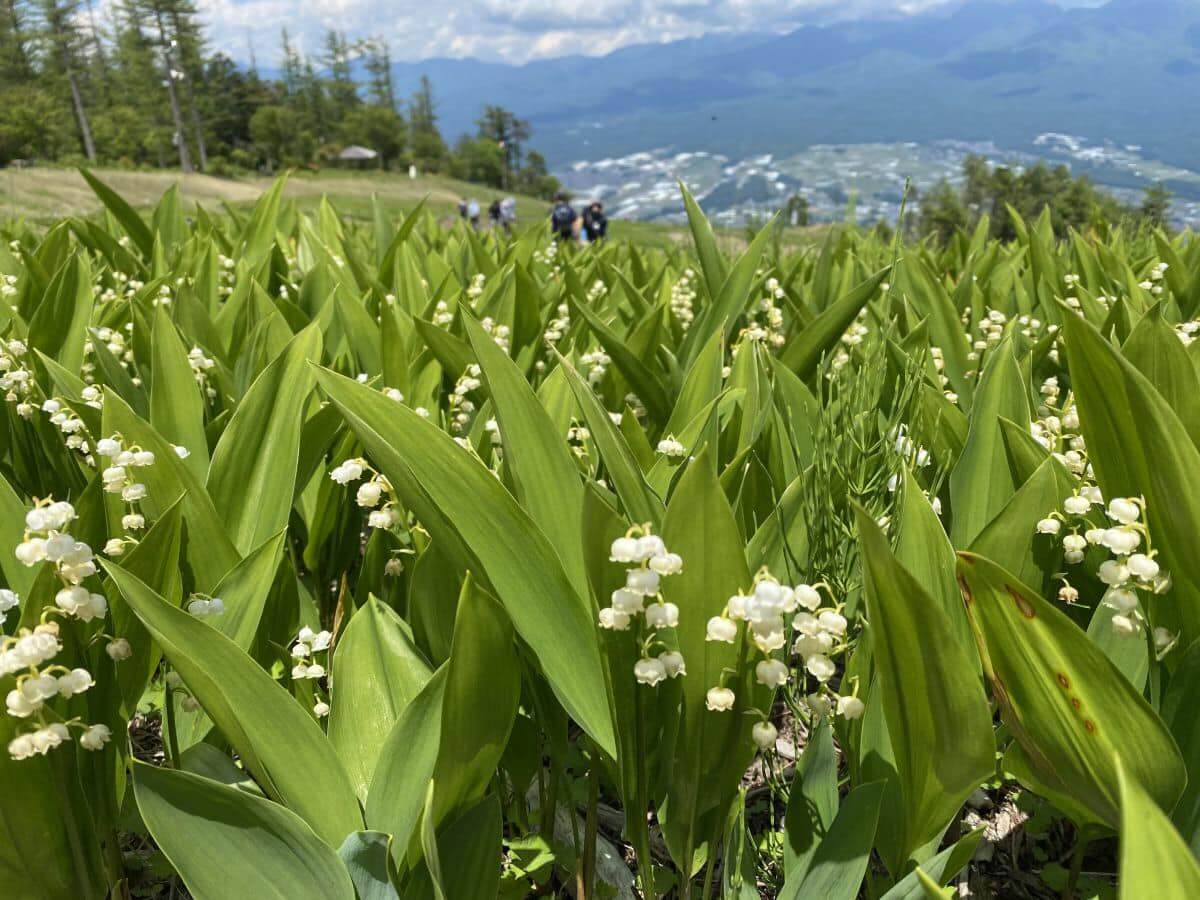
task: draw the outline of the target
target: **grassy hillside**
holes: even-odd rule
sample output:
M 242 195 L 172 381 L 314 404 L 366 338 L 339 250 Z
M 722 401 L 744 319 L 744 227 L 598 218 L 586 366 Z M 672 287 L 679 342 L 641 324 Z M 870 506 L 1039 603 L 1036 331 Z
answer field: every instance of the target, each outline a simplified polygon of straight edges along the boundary
M 438 217 L 448 222 L 457 217 L 457 205 L 462 196 L 479 200 L 486 225 L 486 208 L 493 198 L 504 194 L 488 187 L 439 176 L 422 176 L 411 180 L 404 174 L 373 172 L 349 172 L 332 170 L 319 173 L 293 172 L 284 190 L 303 210 L 317 204 L 322 196 L 328 197 L 344 218 L 367 220 L 371 215 L 371 196 L 378 196 L 390 213 L 407 211 L 428 196 L 427 205 Z M 22 220 L 43 225 L 66 216 L 86 216 L 101 211 L 102 205 L 76 169 L 37 167 L 0 170 L 0 222 Z M 96 169 L 95 174 L 135 207 L 148 212 L 168 188 L 177 185 L 186 209 L 195 204 L 219 210 L 223 204 L 248 208 L 273 181 L 263 176 L 224 178 L 198 174 L 184 175 L 175 172 Z M 691 245 L 691 238 L 686 226 L 635 221 L 613 220 L 609 235 L 645 246 Z M 550 204 L 535 197 L 516 195 L 519 229 L 542 222 Z M 785 244 L 792 248 L 810 244 L 824 236 L 824 227 L 812 229 L 786 229 Z M 743 229 L 716 228 L 717 240 L 725 252 L 737 252 L 746 245 Z
M 302 172 L 292 173 L 285 192 L 303 206 L 317 202 L 323 194 L 330 197 L 345 216 L 356 217 L 369 215 L 371 195 L 378 195 L 388 208 L 409 209 L 428 194 L 430 208 L 440 216 L 454 216 L 460 197 L 475 197 L 485 211 L 492 198 L 503 194 L 489 188 L 436 176 L 412 178 L 399 173 L 326 171 L 317 174 Z M 38 167 L 23 170 L 7 169 L 0 172 L 0 219 L 20 218 L 39 221 L 100 211 L 101 204 L 76 170 Z M 178 173 L 114 170 L 95 170 L 97 175 L 136 207 L 151 207 L 171 185 L 178 185 L 185 206 L 198 203 L 206 207 L 218 207 L 223 203 L 238 205 L 251 203 L 270 185 L 272 178 L 257 176 L 222 178 L 199 174 L 183 175 Z M 535 198 L 518 196 L 518 218 L 527 221 L 542 215 L 547 204 Z

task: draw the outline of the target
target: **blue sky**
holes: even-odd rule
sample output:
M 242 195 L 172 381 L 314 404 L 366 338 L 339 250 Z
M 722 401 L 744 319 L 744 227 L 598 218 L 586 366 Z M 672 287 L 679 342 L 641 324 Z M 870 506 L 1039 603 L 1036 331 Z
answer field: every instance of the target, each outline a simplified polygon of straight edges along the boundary
M 788 30 L 804 23 L 839 18 L 910 14 L 951 3 L 970 0 L 675 0 L 390 0 L 197 0 L 215 46 L 242 62 L 248 58 L 251 40 L 260 64 L 272 66 L 278 62 L 280 30 L 285 27 L 304 51 L 316 52 L 324 29 L 341 28 L 352 38 L 380 35 L 387 39 L 397 60 L 416 60 L 437 56 L 466 57 L 517 62 L 581 52 L 598 55 L 629 44 L 673 40 L 717 32 Z M 1103 0 L 1054 0 L 1062 5 L 1096 5 Z

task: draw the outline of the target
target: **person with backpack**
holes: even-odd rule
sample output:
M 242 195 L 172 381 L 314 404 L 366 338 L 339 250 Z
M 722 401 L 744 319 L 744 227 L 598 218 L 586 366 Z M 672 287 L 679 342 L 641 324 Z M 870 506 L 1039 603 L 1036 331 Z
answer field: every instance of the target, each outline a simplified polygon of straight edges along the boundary
M 576 222 L 578 217 L 574 209 L 569 203 L 565 193 L 560 193 L 555 196 L 554 205 L 551 210 L 550 217 L 551 230 L 560 241 L 569 241 L 575 237 Z
M 490 228 L 495 231 L 499 226 L 501 221 L 501 203 L 499 198 L 494 198 L 488 209 Z
M 607 218 L 603 210 L 603 205 L 599 200 L 595 200 L 589 205 L 584 214 L 583 225 L 589 243 L 604 239 L 607 234 Z
M 500 204 L 500 213 L 501 221 L 506 232 L 511 233 L 516 221 L 516 202 L 514 197 L 508 196 Z
M 468 201 L 467 208 L 467 217 L 475 230 L 478 230 L 480 225 L 480 205 L 476 199 L 472 198 Z

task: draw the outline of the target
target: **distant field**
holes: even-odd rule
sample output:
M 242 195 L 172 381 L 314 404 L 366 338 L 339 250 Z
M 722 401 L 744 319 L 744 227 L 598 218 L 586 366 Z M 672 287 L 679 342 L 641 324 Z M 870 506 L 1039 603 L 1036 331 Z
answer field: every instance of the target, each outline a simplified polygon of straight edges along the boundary
M 441 218 L 456 218 L 459 199 L 466 197 L 478 200 L 486 223 L 486 209 L 492 199 L 506 194 L 493 189 L 440 176 L 422 176 L 411 180 L 406 174 L 374 172 L 349 172 L 332 170 L 319 173 L 293 172 L 284 193 L 304 208 L 316 204 L 322 196 L 328 196 L 343 216 L 366 220 L 371 214 L 371 195 L 377 195 L 390 212 L 407 211 L 428 195 L 428 208 Z M 0 222 L 20 219 L 43 224 L 67 216 L 91 215 L 103 207 L 77 170 L 63 168 L 0 169 Z M 221 177 L 200 174 L 184 175 L 175 172 L 96 169 L 93 173 L 138 209 L 150 209 L 170 186 L 177 185 L 186 208 L 195 204 L 218 209 L 224 204 L 247 207 L 273 182 L 265 176 Z M 686 226 L 635 221 L 613 220 L 610 235 L 648 246 L 690 245 L 691 240 Z M 547 214 L 548 202 L 516 194 L 519 225 L 535 223 Z M 717 228 L 718 241 L 729 253 L 746 246 L 742 229 Z M 812 232 L 788 228 L 786 242 L 792 246 L 812 243 Z
M 454 215 L 459 198 L 474 197 L 485 211 L 492 199 L 504 193 L 447 178 L 432 176 L 409 179 L 406 174 L 330 172 L 316 174 L 296 172 L 290 176 L 285 195 L 295 198 L 303 205 L 324 195 L 336 200 L 340 212 L 353 217 L 369 214 L 371 195 L 376 194 L 389 208 L 409 209 L 428 194 L 430 208 L 439 215 Z M 8 169 L 0 171 L 0 218 L 22 218 L 38 221 L 97 212 L 102 206 L 76 170 L 38 167 L 20 170 Z M 94 173 L 136 207 L 151 207 L 170 186 L 177 185 L 185 203 L 218 208 L 223 202 L 236 205 L 252 203 L 273 180 L 262 176 L 222 178 L 207 175 L 97 169 Z M 546 204 L 534 198 L 518 196 L 518 215 L 523 218 L 541 216 Z

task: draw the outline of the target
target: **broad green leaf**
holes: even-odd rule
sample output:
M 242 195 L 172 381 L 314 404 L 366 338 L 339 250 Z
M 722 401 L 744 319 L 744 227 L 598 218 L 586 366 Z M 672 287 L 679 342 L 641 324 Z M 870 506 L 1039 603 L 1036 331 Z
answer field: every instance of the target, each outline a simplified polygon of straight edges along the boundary
M 366 820 L 370 828 L 391 834 L 394 840 L 393 851 L 401 858 L 419 822 L 425 804 L 427 788 L 433 775 L 440 745 L 443 699 L 445 693 L 447 665 L 434 673 L 414 699 L 404 708 L 380 750 L 367 797 Z
M 709 712 L 704 705 L 707 690 L 721 682 L 724 668 L 735 668 L 739 650 L 733 645 L 705 640 L 708 619 L 722 613 L 730 596 L 750 587 L 751 577 L 743 554 L 744 541 L 708 457 L 709 449 L 687 466 L 674 493 L 661 532 L 667 548 L 683 557 L 683 572 L 663 579 L 662 596 L 679 607 L 679 625 L 674 631 L 679 651 L 684 658 L 688 674 L 683 678 L 679 733 L 662 818 L 664 834 L 675 858 L 686 872 L 693 864 L 693 854 L 704 851 L 717 823 L 722 823 L 736 792 L 741 771 L 735 769 L 730 780 L 730 764 L 742 755 L 744 744 L 733 749 L 739 737 L 746 737 L 753 720 L 743 712 L 754 704 L 747 688 L 734 685 L 741 702 L 730 712 Z M 629 673 L 615 673 L 613 678 L 630 677 Z M 652 689 L 640 685 L 635 689 L 647 693 Z
M 1147 506 L 1147 520 L 1160 561 L 1172 576 L 1171 609 L 1181 620 L 1185 644 L 1200 636 L 1200 560 L 1193 551 L 1194 537 L 1200 530 L 1200 491 L 1195 484 L 1194 472 L 1200 471 L 1200 454 L 1179 417 L 1148 379 L 1123 358 L 1097 331 L 1077 316 L 1067 315 L 1064 324 L 1073 389 L 1076 393 L 1089 458 L 1105 498 L 1144 496 Z
M 833 822 L 838 810 L 838 770 L 831 723 L 827 717 L 819 720 L 811 732 L 796 766 L 784 822 L 785 840 L 783 850 L 784 873 L 786 877 L 801 883 L 807 875 L 816 851 Z
M 82 168 L 79 172 L 97 196 L 122 227 L 145 259 L 151 257 L 154 240 L 152 232 L 138 213 L 118 194 L 87 170 Z
M 471 570 L 487 580 L 505 607 L 519 636 L 533 651 L 561 703 L 599 745 L 612 755 L 615 745 L 591 606 L 576 592 L 547 539 L 490 472 L 435 425 L 366 386 L 321 369 L 317 377 L 322 387 L 342 412 L 369 455 L 434 536 L 460 545 L 472 558 Z
M 160 306 L 155 313 L 153 337 L 153 380 L 150 399 L 150 422 L 160 435 L 173 444 L 185 448 L 188 454 L 183 463 L 199 479 L 203 479 L 208 471 L 209 455 L 205 431 L 205 401 L 188 359 L 188 352 L 164 308 Z
M 1087 636 L 1065 615 L 991 561 L 962 552 L 959 563 L 959 577 L 984 664 L 984 670 L 1004 720 L 1024 755 L 1005 763 L 1024 769 L 1038 781 L 1032 787 L 1078 819 L 1119 827 L 1116 761 L 1165 809 L 1173 808 L 1187 780 L 1178 748 L 1161 719 Z
M 358 900 L 399 900 L 399 895 L 393 883 L 391 856 L 391 835 L 375 831 L 360 831 L 348 836 L 337 853 L 346 867 L 354 886 Z
M 994 769 L 994 743 L 990 710 L 966 647 L 959 643 L 949 616 L 892 554 L 884 534 L 866 512 L 856 506 L 857 527 L 861 545 L 871 643 L 884 710 L 904 802 L 905 819 L 902 857 L 885 860 L 895 874 L 908 856 L 940 834 L 968 796 Z
M 875 273 L 825 310 L 798 334 L 790 339 L 780 358 L 781 363 L 786 366 L 803 380 L 807 381 L 815 372 L 821 360 L 839 340 L 853 322 L 859 313 L 876 294 L 891 270 L 887 267 Z
M 334 685 L 328 735 L 360 797 L 365 797 L 382 746 L 402 713 L 431 677 L 431 669 L 413 643 L 409 627 L 394 611 L 372 596 L 366 605 L 358 610 L 338 639 L 333 660 Z
M 183 610 L 170 606 L 144 583 L 110 561 L 104 565 L 132 610 L 142 620 L 186 685 L 238 753 L 241 760 L 268 794 L 302 817 L 329 846 L 339 846 L 348 833 L 362 829 L 362 819 L 351 782 L 326 737 L 311 715 L 229 638 Z
M 847 795 L 827 832 L 818 845 L 802 883 L 789 876 L 780 893 L 780 900 L 798 900 L 810 897 L 831 900 L 856 900 L 869 862 L 883 795 L 883 784 L 878 781 L 856 787 Z
M 234 545 L 244 554 L 287 526 L 293 496 L 303 412 L 310 399 L 315 379 L 307 362 L 319 359 L 322 339 L 315 324 L 294 337 L 282 354 L 257 378 L 236 409 L 214 451 L 206 485 L 215 507 L 225 520 Z
M 1009 500 L 1017 487 L 1008 472 L 999 417 L 1004 417 L 1018 423 L 1030 421 L 1028 390 L 1013 351 L 1011 338 L 1000 343 L 992 352 L 974 399 L 966 443 L 950 478 L 952 523 L 951 538 L 956 547 L 967 547 Z
M 505 465 L 515 487 L 518 499 L 555 548 L 577 590 L 582 593 L 585 586 L 581 547 L 582 489 L 579 470 L 565 442 L 565 434 L 558 432 L 549 416 L 518 368 L 472 316 L 464 316 L 464 326 L 481 368 L 495 407 L 505 454 Z
M 1200 688 L 1200 641 L 1193 643 L 1183 651 L 1176 649 L 1173 653 L 1183 653 L 1177 661 L 1161 703 L 1161 714 L 1179 747 L 1188 772 L 1188 782 L 1184 792 L 1171 817 L 1195 855 L 1200 855 L 1200 717 L 1195 716 L 1195 699 Z
M 473 585 L 469 576 L 462 586 L 443 698 L 440 745 L 433 778 L 437 785 L 434 808 L 436 823 L 451 820 L 481 799 L 490 784 L 509 737 L 520 699 L 521 671 L 512 645 L 513 629 L 501 605 Z
M 191 773 L 134 762 L 134 789 L 140 813 L 155 841 L 179 873 L 190 894 L 198 900 L 216 900 L 229 897 L 232 888 L 241 896 L 278 900 L 296 900 L 303 897 L 354 900 L 355 890 L 347 869 L 333 849 L 320 839 L 304 821 L 286 808 L 268 800 Z
M 594 393 L 566 360 L 559 355 L 559 370 L 563 372 L 587 424 L 591 438 L 599 453 L 612 486 L 630 518 L 638 523 L 658 523 L 662 516 L 662 502 L 647 486 L 635 457 L 615 424 Z
M 1152 895 L 1158 900 L 1189 900 L 1200 895 L 1200 867 L 1190 848 L 1158 805 L 1118 763 L 1120 810 L 1119 900 L 1138 900 Z
M 922 900 L 926 895 L 922 886 L 924 882 L 918 873 L 923 872 L 928 880 L 936 884 L 946 884 L 950 881 L 971 862 L 978 847 L 984 836 L 985 828 L 979 827 L 961 838 L 956 842 L 925 862 L 919 867 L 906 875 L 884 894 L 882 900 Z

